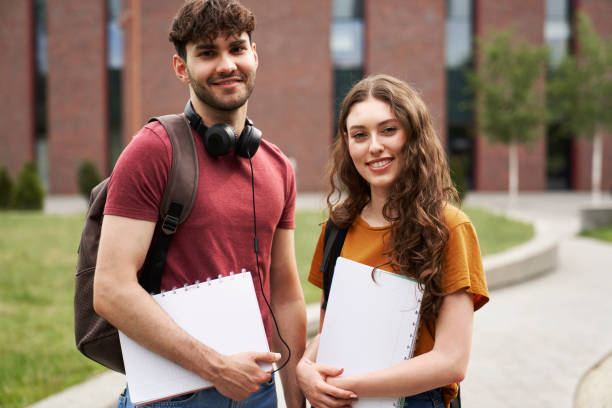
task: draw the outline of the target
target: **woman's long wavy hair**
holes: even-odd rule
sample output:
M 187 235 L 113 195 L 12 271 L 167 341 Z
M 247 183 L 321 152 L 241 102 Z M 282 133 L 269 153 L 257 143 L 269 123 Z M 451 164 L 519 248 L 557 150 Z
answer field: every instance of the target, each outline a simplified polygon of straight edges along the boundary
M 333 149 L 329 172 L 330 191 L 327 200 L 331 220 L 341 228 L 348 228 L 370 200 L 370 188 L 368 183 L 358 172 L 350 156 L 346 139 L 347 129 L 347 118 L 353 106 L 371 97 L 388 104 L 406 133 L 407 141 L 399 154 L 400 167 L 398 176 L 390 188 L 382 214 L 391 224 L 387 255 L 395 272 L 416 279 L 425 290 L 422 305 L 422 316 L 427 319 L 435 319 L 438 315 L 442 300 L 441 279 L 445 246 L 450 235 L 443 219 L 443 211 L 446 204 L 459 199 L 451 181 L 445 154 L 434 129 L 428 110 L 416 91 L 404 82 L 388 75 L 374 75 L 361 80 L 350 90 L 343 102 L 339 118 L 337 136 Z

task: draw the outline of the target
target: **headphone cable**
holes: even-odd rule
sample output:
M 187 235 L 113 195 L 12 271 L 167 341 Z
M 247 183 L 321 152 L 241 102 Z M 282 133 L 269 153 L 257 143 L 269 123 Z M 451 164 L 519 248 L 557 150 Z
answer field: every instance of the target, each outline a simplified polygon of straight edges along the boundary
M 254 185 L 254 172 L 250 152 L 247 152 L 250 166 L 251 174 L 252 196 L 254 227 L 254 250 L 256 258 L 256 266 L 259 283 L 262 295 L 272 317 L 276 330 L 281 341 L 287 349 L 288 353 L 287 359 L 285 361 L 280 367 L 272 371 L 272 375 L 276 372 L 284 368 L 288 363 L 291 357 L 291 350 L 289 346 L 282 336 L 274 313 L 265 294 L 262 282 L 262 277 L 259 266 L 258 251 L 258 243 L 256 223 L 255 198 Z

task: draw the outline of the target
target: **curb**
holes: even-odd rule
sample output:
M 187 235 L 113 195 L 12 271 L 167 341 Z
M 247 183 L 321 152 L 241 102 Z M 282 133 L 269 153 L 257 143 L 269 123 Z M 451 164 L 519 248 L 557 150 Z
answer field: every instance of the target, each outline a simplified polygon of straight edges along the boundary
M 612 387 L 610 387 L 610 380 L 612 377 L 612 352 L 603 358 L 587 371 L 580 380 L 575 392 L 574 399 L 574 408 L 580 408 L 608 407 L 612 406 Z
M 109 408 L 116 407 L 118 397 L 125 387 L 126 383 L 124 375 L 110 370 L 81 383 L 71 387 L 38 402 L 28 408 L 68 408 L 72 407 Z
M 483 264 L 486 275 L 488 288 L 492 290 L 524 282 L 553 271 L 557 265 L 560 237 L 554 236 L 548 224 L 540 221 L 534 221 L 534 227 L 535 233 L 533 238 L 527 242 L 500 253 L 491 255 L 483 258 Z

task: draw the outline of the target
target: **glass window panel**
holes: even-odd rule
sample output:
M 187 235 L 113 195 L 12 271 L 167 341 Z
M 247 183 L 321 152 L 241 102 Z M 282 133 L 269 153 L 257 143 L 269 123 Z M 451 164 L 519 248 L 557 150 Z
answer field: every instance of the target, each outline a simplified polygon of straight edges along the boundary
M 455 68 L 461 66 L 470 61 L 472 53 L 472 4 L 471 0 L 447 0 L 447 9 L 449 14 L 446 21 L 446 36 L 445 57 L 447 67 Z
M 34 25 L 33 25 L 35 65 L 34 72 L 34 90 L 35 94 L 34 111 L 34 141 L 35 157 L 38 173 L 42 181 L 44 189 L 48 191 L 49 182 L 48 169 L 47 116 L 47 36 L 46 18 L 47 10 L 46 0 L 37 0 L 33 3 L 34 9 Z
M 447 9 L 448 17 L 455 18 L 459 18 L 469 20 L 471 17 L 471 0 L 447 0 Z
M 112 169 L 122 149 L 122 136 L 121 93 L 123 58 L 123 31 L 120 26 L 119 21 L 121 13 L 122 0 L 107 0 L 107 48 L 108 52 L 107 56 L 108 78 L 108 145 L 109 159 L 108 168 Z
M 331 32 L 330 45 L 332 53 L 332 58 L 336 67 L 343 68 L 357 68 L 363 66 L 363 22 L 360 20 L 340 20 L 333 23 Z
M 569 13 L 569 5 L 567 0 L 546 0 L 546 20 L 559 20 L 563 21 L 567 20 L 567 17 Z
M 123 31 L 119 25 L 119 21 L 121 6 L 121 0 L 108 0 L 108 11 L 107 34 L 107 39 L 108 43 L 107 50 L 108 53 L 107 58 L 108 66 L 111 68 L 121 68 L 123 65 Z
M 47 41 L 46 18 L 46 0 L 36 0 L 34 9 L 35 17 L 35 27 L 36 67 L 36 71 L 47 74 Z
M 549 58 L 549 66 L 553 67 L 557 66 L 568 51 L 568 45 L 571 34 L 570 21 L 570 4 L 568 0 L 546 0 L 546 8 L 547 12 L 544 30 L 544 37 L 550 51 Z
M 334 19 L 346 19 L 363 18 L 363 0 L 333 0 L 332 5 L 332 15 Z
M 458 21 L 448 20 L 446 27 L 446 45 L 445 49 L 446 59 L 446 65 L 449 67 L 456 68 L 466 63 L 470 60 L 472 52 L 472 32 L 470 22 L 464 21 Z
M 358 68 L 354 69 L 334 69 L 334 108 L 335 112 L 334 133 L 335 137 L 335 128 L 339 115 L 339 113 L 343 99 L 355 83 L 362 79 L 364 73 L 362 68 Z

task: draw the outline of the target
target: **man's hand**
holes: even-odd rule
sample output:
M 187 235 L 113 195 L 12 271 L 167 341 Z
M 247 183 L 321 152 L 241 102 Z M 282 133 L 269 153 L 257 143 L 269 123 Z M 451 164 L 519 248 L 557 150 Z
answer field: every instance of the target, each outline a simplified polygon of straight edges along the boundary
M 271 379 L 271 372 L 262 370 L 257 363 L 266 363 L 271 364 L 277 362 L 281 357 L 279 353 L 263 352 L 244 352 L 226 356 L 223 365 L 219 367 L 218 376 L 213 382 L 216 389 L 223 395 L 235 401 L 240 401 L 247 398 L 253 393 L 259 390 L 260 386 Z

